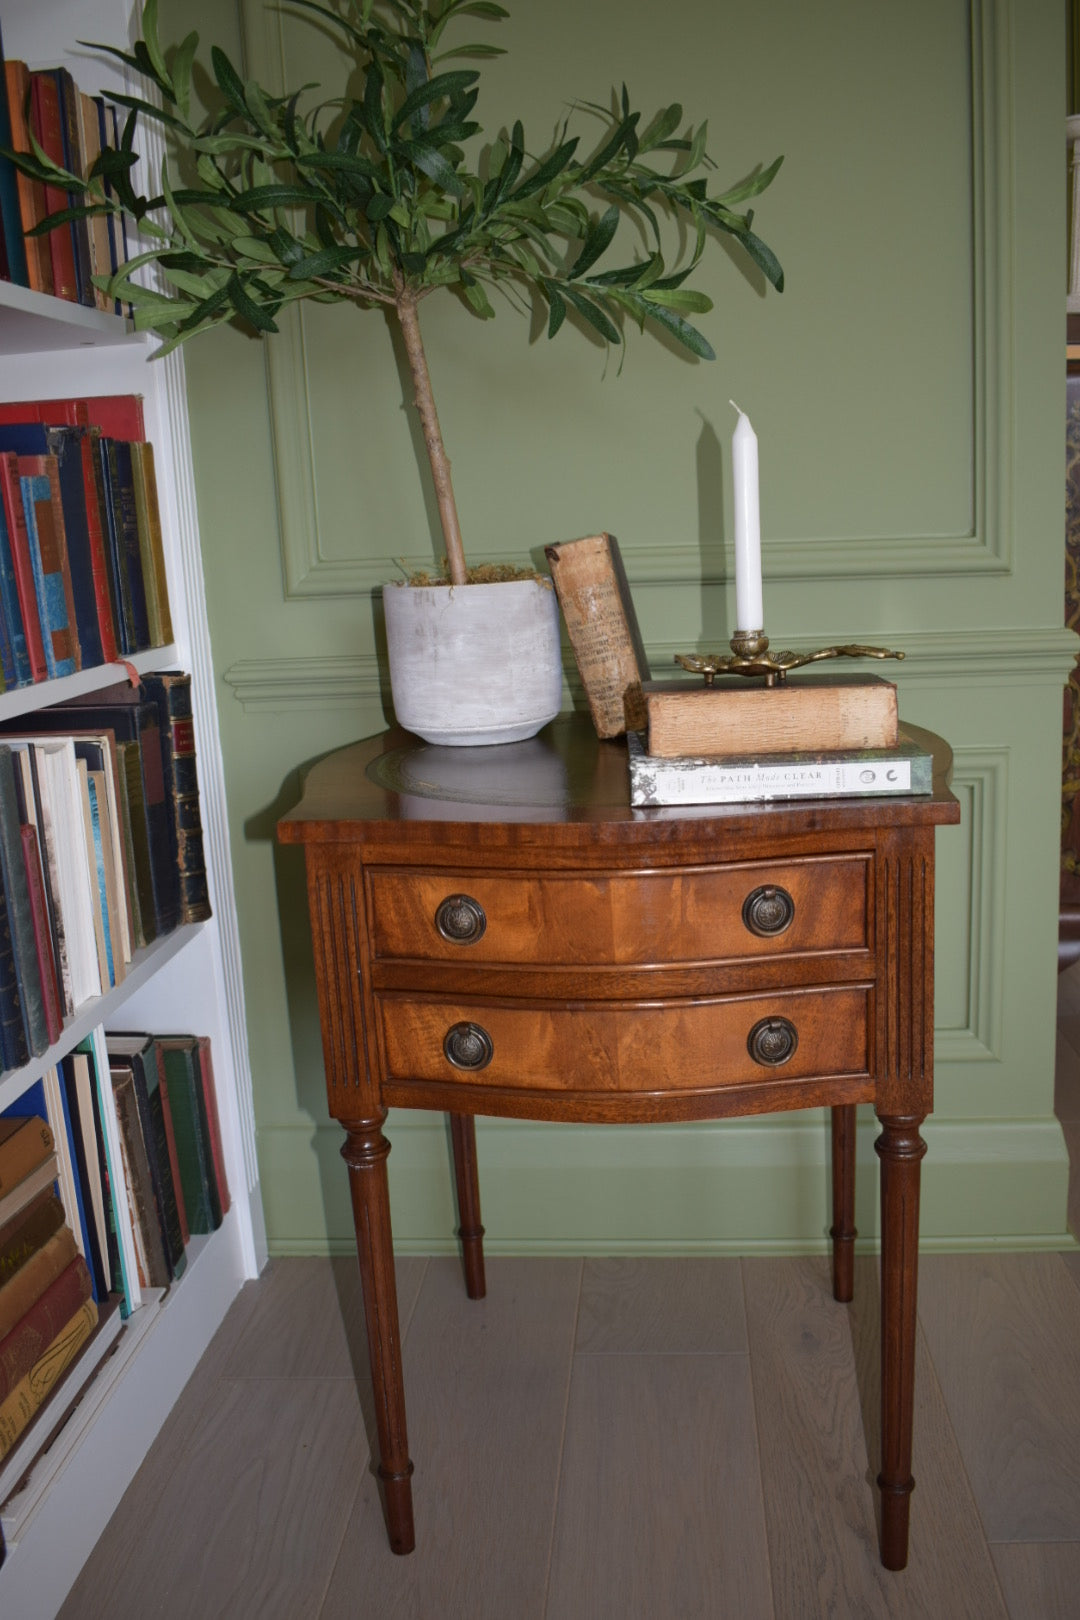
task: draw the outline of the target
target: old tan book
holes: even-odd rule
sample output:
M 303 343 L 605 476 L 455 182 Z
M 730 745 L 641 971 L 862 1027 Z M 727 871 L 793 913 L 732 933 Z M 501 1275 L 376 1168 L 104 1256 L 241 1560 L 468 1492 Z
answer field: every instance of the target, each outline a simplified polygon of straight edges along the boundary
M 738 677 L 722 677 L 710 688 L 700 682 L 646 682 L 643 691 L 648 720 L 648 753 L 657 758 L 744 757 L 759 751 L 772 756 L 788 752 L 813 753 L 896 747 L 898 732 L 897 687 L 878 676 L 789 679 L 770 688 Z
M 597 733 L 603 739 L 645 727 L 646 717 L 642 687 L 650 672 L 617 542 L 613 536 L 601 534 L 544 548 Z

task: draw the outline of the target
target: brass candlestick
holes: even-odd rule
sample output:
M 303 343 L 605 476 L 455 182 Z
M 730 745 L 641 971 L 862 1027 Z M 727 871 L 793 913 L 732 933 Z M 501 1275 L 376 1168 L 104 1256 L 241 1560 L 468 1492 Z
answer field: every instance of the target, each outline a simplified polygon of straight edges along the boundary
M 814 663 L 839 658 L 904 659 L 904 652 L 860 644 L 846 644 L 804 653 L 785 651 L 775 654 L 768 653 L 769 641 L 763 631 L 740 631 L 735 632 L 730 641 L 732 654 L 697 654 L 675 655 L 675 662 L 690 673 L 703 675 L 706 686 L 712 686 L 718 674 L 735 674 L 748 677 L 764 676 L 766 685 L 784 684 L 789 671 Z

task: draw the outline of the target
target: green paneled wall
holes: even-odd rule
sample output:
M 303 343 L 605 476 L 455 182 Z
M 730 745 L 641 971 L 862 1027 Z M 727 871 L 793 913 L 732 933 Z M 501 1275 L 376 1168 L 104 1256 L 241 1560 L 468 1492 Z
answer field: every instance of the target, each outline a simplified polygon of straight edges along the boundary
M 1055 1242 L 1064 1235 L 1067 1159 L 1052 1107 L 1061 689 L 1075 640 L 1062 626 L 1063 516 L 1064 11 L 1058 0 L 923 0 L 886 8 L 856 0 L 672 1 L 661 10 L 630 0 L 519 0 L 496 36 L 510 53 L 487 68 L 479 111 L 491 129 L 520 115 L 539 149 L 576 99 L 599 98 L 624 79 L 646 110 L 678 98 L 695 121 L 707 116 L 721 180 L 733 180 L 783 151 L 786 161 L 756 220 L 788 272 L 781 299 L 721 248 L 703 277 L 717 308 L 702 321 L 720 358 L 703 366 L 633 332 L 623 370 L 584 334 L 567 330 L 555 341 L 510 308 L 483 325 L 448 298 L 423 307 L 433 378 L 472 558 L 536 556 L 544 543 L 606 528 L 619 535 L 654 668 L 664 669 L 676 651 L 724 644 L 731 629 L 730 397 L 750 413 L 760 439 L 767 628 L 776 644 L 867 638 L 903 647 L 901 713 L 952 740 L 964 824 L 939 833 L 937 1109 L 927 1128 L 923 1233 L 928 1243 Z M 398 352 L 382 317 L 311 309 L 266 346 L 230 331 L 197 340 L 187 351 L 189 399 L 241 923 L 262 1177 L 271 1246 L 280 1253 L 352 1244 L 346 1184 L 325 1104 L 301 865 L 272 844 L 274 818 L 295 800 L 298 769 L 322 753 L 383 724 L 377 586 L 404 556 L 428 564 L 437 551 Z M 821 1245 L 827 1223 L 823 1117 L 796 1114 L 752 1122 L 628 1131 L 480 1122 L 481 1172 L 492 1249 L 738 1249 Z M 254 1 L 167 0 L 163 31 L 198 27 L 260 75 L 319 78 L 318 43 L 310 28 Z M 443 1120 L 395 1115 L 391 1180 L 397 1238 L 417 1250 L 449 1247 L 454 1222 Z M 875 1232 L 873 1121 L 860 1144 L 860 1230 Z

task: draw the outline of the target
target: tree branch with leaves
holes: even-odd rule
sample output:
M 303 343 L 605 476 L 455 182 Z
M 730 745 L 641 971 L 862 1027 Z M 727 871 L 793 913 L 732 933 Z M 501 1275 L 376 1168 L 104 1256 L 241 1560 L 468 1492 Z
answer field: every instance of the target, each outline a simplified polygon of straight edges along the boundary
M 681 105 L 669 104 L 644 124 L 624 86 L 609 106 L 583 102 L 577 110 L 602 124 L 601 140 L 587 157 L 565 127 L 545 152 L 530 153 L 520 120 L 487 144 L 473 114 L 479 95 L 479 71 L 443 65 L 453 58 L 482 59 L 503 54 L 488 42 L 445 46 L 444 34 L 463 17 L 495 22 L 509 14 L 492 0 L 283 0 L 333 31 L 341 46 L 342 93 L 320 100 L 310 85 L 279 96 L 240 74 L 224 52 L 212 46 L 209 63 L 220 104 L 204 118 L 192 112 L 192 73 L 200 40 L 195 32 L 168 49 L 158 39 L 157 0 L 146 0 L 131 49 L 95 44 L 151 84 L 160 99 L 110 92 L 124 123 L 119 143 L 104 148 L 86 180 L 55 166 L 35 143 L 32 154 L 11 154 L 23 172 L 65 188 L 79 200 L 38 228 L 105 213 L 130 215 L 147 247 L 96 284 L 133 308 L 135 325 L 162 337 L 161 354 L 226 321 L 272 335 L 281 312 L 298 301 L 341 302 L 389 311 L 400 323 L 438 504 L 451 583 L 464 583 L 466 567 L 448 460 L 439 425 L 419 321 L 422 300 L 441 288 L 456 293 L 479 319 L 493 317 L 492 291 L 520 304 L 543 299 L 549 339 L 562 329 L 569 311 L 612 347 L 623 344 L 626 321 L 662 331 L 700 359 L 714 359 L 713 348 L 691 319 L 712 309 L 707 294 L 688 285 L 711 239 L 729 236 L 778 292 L 784 287 L 780 262 L 753 229 L 749 202 L 773 183 L 781 158 L 725 192 L 711 194 L 706 124 L 684 129 Z M 139 121 L 156 124 L 188 183 L 176 183 L 163 163 L 158 194 L 146 196 L 134 187 Z M 624 222 L 640 246 L 628 262 L 601 268 Z M 664 247 L 673 237 L 680 245 L 668 264 Z M 146 266 L 158 271 L 157 286 L 146 285 Z

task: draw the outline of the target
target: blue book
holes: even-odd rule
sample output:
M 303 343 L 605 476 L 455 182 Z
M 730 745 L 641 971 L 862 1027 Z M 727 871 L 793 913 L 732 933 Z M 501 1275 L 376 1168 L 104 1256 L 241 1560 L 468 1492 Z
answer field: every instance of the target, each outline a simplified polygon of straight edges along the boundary
M 0 654 L 3 658 L 4 676 L 8 688 L 31 684 L 32 675 L 18 594 L 12 549 L 3 505 L 0 501 Z M 6 634 L 9 654 L 4 654 L 3 639 Z M 11 674 L 8 668 L 8 655 L 11 662 Z
M 39 524 L 39 515 L 51 525 L 51 482 L 46 474 L 25 474 L 20 472 L 19 480 L 26 520 L 32 569 L 40 616 L 47 676 L 53 678 L 75 673 L 76 663 L 70 649 L 72 633 L 69 622 L 63 576 L 56 557 L 54 532 L 46 533 L 43 524 Z
M 75 618 L 71 630 L 77 637 L 83 667 L 99 666 L 104 660 L 96 597 L 81 442 L 86 432 L 84 427 L 57 426 L 36 422 L 0 424 L 0 453 L 13 451 L 19 456 L 55 456 L 63 521 L 63 542 L 66 553 Z M 97 499 L 95 488 L 88 498 Z
M 90 816 L 93 840 L 94 869 L 98 888 L 98 896 L 103 927 L 103 935 L 109 987 L 116 984 L 116 974 L 111 933 L 105 867 L 101 815 L 95 783 L 87 776 L 90 810 Z
M 0 152 L 0 220 L 10 279 L 18 285 L 30 287 L 17 182 L 17 172 L 11 160 Z M 12 134 L 8 102 L 2 43 L 0 43 L 0 149 L 10 150 L 12 146 Z

